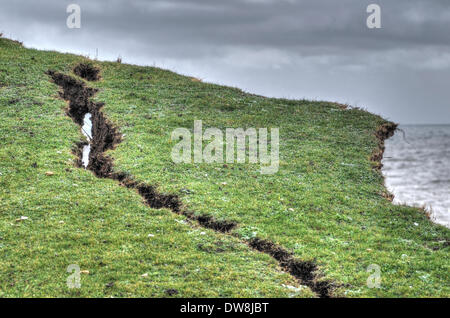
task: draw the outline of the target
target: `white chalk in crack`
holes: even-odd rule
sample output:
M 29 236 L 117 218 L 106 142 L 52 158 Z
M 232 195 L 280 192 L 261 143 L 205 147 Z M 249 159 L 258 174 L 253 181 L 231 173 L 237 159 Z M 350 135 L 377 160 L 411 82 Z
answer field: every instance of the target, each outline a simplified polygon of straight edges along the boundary
M 88 138 L 89 144 L 84 146 L 83 145 L 82 158 L 82 164 L 86 169 L 89 163 L 89 156 L 91 148 L 90 142 L 92 139 L 92 128 L 91 113 L 86 113 L 83 119 L 83 125 L 81 129 L 83 134 Z

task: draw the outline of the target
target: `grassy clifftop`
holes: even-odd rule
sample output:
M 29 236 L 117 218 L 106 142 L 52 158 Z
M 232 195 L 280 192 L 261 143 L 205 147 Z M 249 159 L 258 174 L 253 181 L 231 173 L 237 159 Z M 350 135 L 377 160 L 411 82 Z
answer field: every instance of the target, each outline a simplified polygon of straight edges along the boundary
M 190 297 L 314 297 L 317 292 L 291 275 L 280 259 L 251 247 L 255 239 L 271 242 L 305 264 L 314 264 L 314 281 L 330 284 L 330 296 L 359 297 L 450 296 L 448 254 L 449 230 L 431 223 L 419 209 L 391 204 L 375 161 L 380 159 L 380 141 L 376 132 L 388 122 L 379 117 L 358 109 L 346 109 L 334 103 L 273 99 L 247 94 L 238 89 L 205 83 L 161 69 L 108 62 L 90 61 L 80 56 L 28 49 L 15 42 L 1 38 L 0 43 L 0 233 L 0 296 L 76 296 L 159 297 L 168 295 Z M 203 227 L 197 222 L 167 209 L 154 209 L 146 205 L 137 191 L 119 186 L 117 180 L 98 178 L 90 171 L 76 167 L 75 145 L 83 139 L 80 129 L 66 113 L 67 103 L 59 95 L 60 87 L 46 74 L 49 70 L 68 75 L 90 87 L 99 89 L 92 101 L 104 103 L 103 113 L 123 136 L 120 144 L 108 153 L 114 160 L 114 169 L 138 181 L 157 186 L 158 192 L 176 194 L 187 210 L 238 224 L 229 233 L 222 233 Z M 280 165 L 277 174 L 261 175 L 259 165 L 246 163 L 174 164 L 171 157 L 173 129 L 183 127 L 192 131 L 194 120 L 203 120 L 203 128 L 280 128 Z M 101 81 L 86 81 L 72 72 L 79 63 L 91 63 L 100 69 Z M 69 264 L 77 264 L 82 271 L 81 288 L 69 289 L 66 284 Z M 367 281 L 375 272 L 366 270 L 373 264 L 380 266 L 380 288 L 368 288 Z

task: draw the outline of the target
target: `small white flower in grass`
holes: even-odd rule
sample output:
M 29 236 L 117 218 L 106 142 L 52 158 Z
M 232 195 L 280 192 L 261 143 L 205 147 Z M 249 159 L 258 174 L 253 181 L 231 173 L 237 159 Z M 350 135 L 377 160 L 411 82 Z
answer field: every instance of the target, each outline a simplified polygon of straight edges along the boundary
M 415 226 L 419 226 L 419 224 L 415 222 L 414 223 Z
M 21 216 L 20 218 L 16 219 L 17 222 L 24 221 L 24 220 L 28 220 L 29 218 L 26 216 Z
M 148 234 L 148 237 L 154 237 L 156 235 L 152 234 Z
M 140 276 L 142 277 L 148 277 L 148 273 L 145 273 Z
M 200 235 L 206 235 L 206 232 L 200 232 Z

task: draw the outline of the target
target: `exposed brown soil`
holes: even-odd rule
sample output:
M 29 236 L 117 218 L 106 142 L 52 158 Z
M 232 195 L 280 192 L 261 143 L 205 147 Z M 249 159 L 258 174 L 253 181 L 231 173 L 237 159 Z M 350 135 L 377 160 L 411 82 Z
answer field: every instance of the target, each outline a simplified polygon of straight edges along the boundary
M 179 293 L 178 290 L 174 289 L 167 289 L 166 291 L 165 289 L 165 294 L 169 296 L 173 296 L 178 294 Z
M 69 102 L 67 113 L 78 125 L 82 126 L 84 117 L 87 113 L 91 113 L 92 129 L 91 151 L 89 157 L 89 162 L 87 169 L 92 171 L 97 177 L 117 180 L 122 186 L 136 190 L 142 197 L 147 205 L 155 209 L 166 208 L 176 213 L 186 216 L 190 220 L 196 221 L 202 226 L 223 233 L 227 233 L 237 227 L 236 221 L 218 220 L 209 215 L 197 215 L 193 212 L 185 209 L 178 195 L 159 193 L 155 187 L 135 180 L 124 172 L 115 172 L 113 168 L 113 159 L 105 154 L 106 151 L 112 149 L 121 142 L 121 136 L 117 128 L 106 119 L 101 109 L 105 104 L 91 101 L 97 90 L 86 86 L 83 82 L 69 76 L 49 70 L 47 74 L 52 78 L 54 82 L 62 88 L 61 97 Z M 249 246 L 256 250 L 268 254 L 278 261 L 281 267 L 304 284 L 308 286 L 321 297 L 330 297 L 333 284 L 327 281 L 321 280 L 317 272 L 317 265 L 313 262 L 299 260 L 286 250 L 270 241 L 254 238 L 249 242 Z M 82 168 L 82 150 L 86 142 L 81 140 L 74 149 L 74 154 L 78 157 L 76 165 Z M 167 294 L 173 294 L 172 290 Z
M 295 258 L 294 255 L 281 247 L 269 241 L 257 238 L 250 240 L 249 244 L 252 248 L 270 255 L 279 262 L 282 268 L 283 268 L 293 276 L 300 280 L 304 284 L 308 286 L 322 298 L 327 298 L 331 297 L 331 292 L 333 285 L 331 282 L 324 280 L 319 280 L 320 276 L 315 262 L 309 261 L 303 261 Z
M 99 72 L 100 74 L 100 69 L 90 64 L 86 63 L 80 63 L 74 68 L 73 72 L 77 75 L 89 81 L 96 81 L 100 79 Z
M 375 164 L 375 168 L 380 171 L 383 166 L 381 162 L 382 160 L 385 149 L 385 140 L 393 136 L 398 126 L 399 125 L 391 122 L 387 123 L 383 124 L 378 127 L 375 133 L 375 135 L 377 138 L 378 142 L 378 146 L 372 154 L 371 158 L 370 158 Z
M 72 153 L 75 154 L 77 159 L 76 158 L 75 166 L 79 168 L 83 167 L 82 159 L 83 151 L 83 147 L 89 144 L 85 141 L 78 141 L 72 149 Z
M 383 167 L 382 161 L 385 149 L 385 140 L 393 136 L 396 130 L 397 130 L 398 124 L 390 122 L 379 125 L 375 133 L 375 135 L 378 141 L 378 147 L 374 151 L 370 159 L 374 164 L 374 169 L 381 173 L 381 170 Z M 385 186 L 385 190 L 379 194 L 386 199 L 391 202 L 394 200 L 394 195 L 388 191 Z
M 226 233 L 237 227 L 237 223 L 232 221 L 222 220 L 218 220 L 213 217 L 209 215 L 196 215 L 192 212 L 188 211 L 183 211 L 182 214 L 190 219 L 196 220 L 198 223 L 204 227 L 208 228 L 224 233 Z
M 78 125 L 82 126 L 84 117 L 87 113 L 91 113 L 92 131 L 91 151 L 89 157 L 89 163 L 87 168 L 95 173 L 97 177 L 108 178 L 113 177 L 112 161 L 110 157 L 105 155 L 104 152 L 114 148 L 121 140 L 121 136 L 117 129 L 106 119 L 100 109 L 104 104 L 93 102 L 89 99 L 98 91 L 92 88 L 86 87 L 84 83 L 64 74 L 49 71 L 48 74 L 52 77 L 53 81 L 63 89 L 61 95 L 62 98 L 69 101 L 68 114 Z M 81 159 L 82 147 L 87 143 L 79 143 L 75 152 L 78 158 L 77 166 L 81 166 Z

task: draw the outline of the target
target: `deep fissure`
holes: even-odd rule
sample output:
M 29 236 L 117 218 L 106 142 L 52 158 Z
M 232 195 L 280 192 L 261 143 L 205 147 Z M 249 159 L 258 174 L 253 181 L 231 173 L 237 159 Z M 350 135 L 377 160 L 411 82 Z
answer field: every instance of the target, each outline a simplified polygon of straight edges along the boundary
M 101 110 L 105 103 L 91 101 L 92 97 L 97 93 L 97 89 L 87 87 L 83 82 L 64 74 L 49 70 L 47 73 L 57 85 L 62 87 L 61 98 L 69 102 L 67 113 L 82 129 L 83 133 L 89 142 L 82 141 L 77 144 L 74 152 L 78 159 L 75 165 L 91 170 L 98 178 L 109 178 L 118 181 L 120 185 L 136 190 L 150 207 L 158 209 L 167 208 L 175 213 L 183 215 L 189 219 L 197 222 L 202 226 L 223 233 L 228 233 L 238 226 L 236 222 L 224 220 L 218 220 L 209 215 L 198 215 L 186 209 L 177 195 L 159 193 L 155 186 L 136 181 L 125 173 L 113 171 L 113 159 L 104 153 L 113 148 L 122 141 L 121 134 L 105 117 Z M 329 281 L 321 279 L 316 263 L 312 261 L 303 261 L 295 258 L 293 254 L 281 247 L 269 241 L 253 237 L 248 243 L 251 248 L 269 255 L 279 262 L 282 269 L 297 279 L 303 284 L 309 287 L 321 297 L 330 297 L 334 284 Z M 90 133 L 84 129 L 88 116 L 92 124 Z M 82 156 L 86 156 L 87 148 L 89 148 L 88 161 Z M 83 63 L 83 70 L 90 74 Z M 96 74 L 94 80 L 98 79 L 98 71 Z M 92 77 L 82 77 L 88 80 Z

